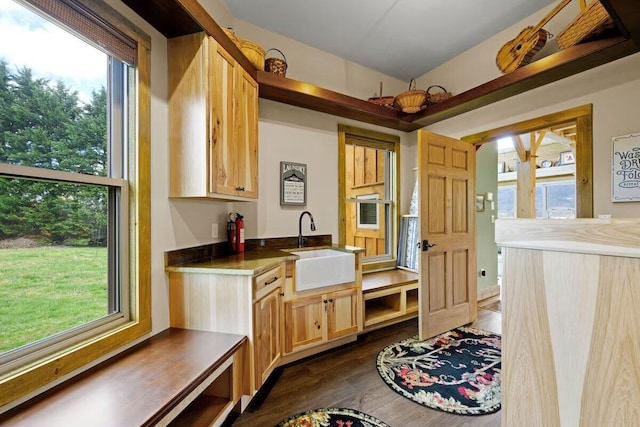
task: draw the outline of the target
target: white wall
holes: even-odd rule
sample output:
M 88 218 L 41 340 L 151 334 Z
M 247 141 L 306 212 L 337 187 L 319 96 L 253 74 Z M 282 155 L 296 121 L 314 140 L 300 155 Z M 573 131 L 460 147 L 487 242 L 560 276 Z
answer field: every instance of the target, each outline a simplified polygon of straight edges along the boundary
M 246 203 L 231 203 L 208 201 L 172 200 L 168 198 L 168 131 L 166 39 L 118 0 L 106 0 L 109 4 L 136 24 L 152 37 L 151 114 L 151 265 L 153 333 L 168 328 L 168 284 L 163 263 L 164 252 L 223 240 L 227 213 L 231 211 L 246 212 L 247 238 L 297 236 L 297 219 L 301 209 L 279 207 L 278 165 L 281 160 L 298 161 L 309 165 L 308 209 L 314 214 L 318 228 L 315 234 L 331 234 L 337 237 L 337 124 L 343 123 L 401 136 L 402 213 L 407 211 L 415 176 L 412 170 L 416 165 L 416 135 L 378 127 L 264 100 L 260 100 L 260 168 L 259 201 Z M 588 103 L 594 103 L 594 155 L 595 213 L 610 213 L 618 217 L 640 215 L 638 204 L 611 204 L 609 195 L 610 141 L 612 136 L 639 131 L 637 98 L 640 93 L 640 54 L 630 57 L 431 126 L 428 130 L 457 137 Z M 218 0 L 202 3 L 224 27 L 232 24 L 241 37 L 250 38 L 268 47 L 275 46 L 284 50 L 289 64 L 288 76 L 361 98 L 372 96 L 382 78 L 392 94 L 405 90 L 405 83 L 271 33 L 231 18 L 226 9 Z M 463 87 L 475 70 L 471 63 L 467 77 L 456 74 L 451 87 Z M 212 222 L 219 223 L 220 233 L 217 239 L 210 236 Z M 493 50 L 484 55 L 494 55 Z

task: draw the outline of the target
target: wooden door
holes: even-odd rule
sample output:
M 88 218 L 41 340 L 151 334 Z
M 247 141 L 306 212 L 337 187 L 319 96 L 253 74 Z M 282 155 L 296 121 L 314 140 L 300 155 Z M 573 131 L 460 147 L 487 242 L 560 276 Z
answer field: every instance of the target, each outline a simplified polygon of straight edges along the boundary
M 468 143 L 420 130 L 418 141 L 420 240 L 422 245 L 419 280 L 420 284 L 419 334 L 422 340 L 475 320 L 477 311 L 475 231 L 475 147 Z M 425 248 L 425 240 L 433 247 Z
M 241 67 L 236 66 L 236 80 L 234 126 L 237 159 L 235 159 L 237 172 L 236 187 L 238 196 L 254 198 L 258 198 L 258 86 L 254 79 Z
M 270 293 L 255 303 L 254 320 L 255 335 L 254 342 L 254 350 L 256 369 L 256 389 L 263 383 L 278 363 L 281 357 L 280 330 L 281 321 L 280 317 L 281 289 L 277 288 Z
M 329 340 L 356 333 L 358 332 L 358 294 L 357 289 L 349 289 L 341 291 L 333 292 L 325 297 L 327 314 L 328 336 Z
M 326 341 L 326 330 L 323 297 L 320 295 L 296 299 L 285 303 L 285 349 L 286 353 Z
M 209 129 L 211 144 L 209 159 L 210 163 L 209 178 L 209 191 L 213 193 L 231 195 L 237 195 L 237 152 L 234 140 L 233 115 L 235 70 L 236 66 L 235 60 L 217 43 L 210 36 L 210 54 L 213 64 L 209 67 L 210 95 L 211 108 L 209 114 Z

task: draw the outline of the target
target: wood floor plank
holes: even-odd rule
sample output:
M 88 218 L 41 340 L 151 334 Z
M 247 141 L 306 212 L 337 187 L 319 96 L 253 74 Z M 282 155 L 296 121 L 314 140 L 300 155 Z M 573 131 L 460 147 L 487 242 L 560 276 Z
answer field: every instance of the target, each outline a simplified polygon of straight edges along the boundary
M 275 385 L 259 408 L 249 409 L 228 425 L 236 427 L 273 427 L 290 415 L 321 407 L 346 407 L 364 412 L 378 418 L 393 427 L 413 427 L 436 426 L 459 427 L 491 427 L 500 426 L 500 411 L 492 414 L 477 416 L 468 416 L 449 414 L 423 406 L 401 396 L 386 385 L 379 376 L 375 364 L 378 353 L 387 345 L 418 334 L 417 319 L 413 319 L 362 335 L 357 342 L 330 351 L 283 367 L 283 371 Z M 501 313 L 480 308 L 477 319 L 470 326 L 501 334 Z

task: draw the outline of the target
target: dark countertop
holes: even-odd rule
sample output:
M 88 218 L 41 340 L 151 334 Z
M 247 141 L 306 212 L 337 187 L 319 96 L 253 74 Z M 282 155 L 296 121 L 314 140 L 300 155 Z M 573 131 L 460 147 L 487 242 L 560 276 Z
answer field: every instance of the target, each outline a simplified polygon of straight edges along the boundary
M 329 245 L 299 248 L 277 249 L 260 249 L 248 251 L 238 254 L 217 258 L 166 266 L 165 271 L 170 272 L 215 274 L 238 275 L 254 276 L 262 273 L 285 261 L 295 261 L 300 257 L 290 252 L 295 251 L 300 251 L 316 249 L 329 248 L 356 253 L 364 252 L 366 249 L 350 246 L 345 246 L 333 244 Z

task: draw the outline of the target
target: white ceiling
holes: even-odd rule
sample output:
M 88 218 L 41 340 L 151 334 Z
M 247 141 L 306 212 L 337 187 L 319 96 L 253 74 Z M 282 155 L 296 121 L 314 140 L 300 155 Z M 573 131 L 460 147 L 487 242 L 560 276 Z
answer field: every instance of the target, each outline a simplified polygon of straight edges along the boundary
M 420 76 L 441 64 L 552 3 L 554 0 L 225 0 L 232 15 L 236 18 L 325 51 L 367 67 L 406 81 Z

